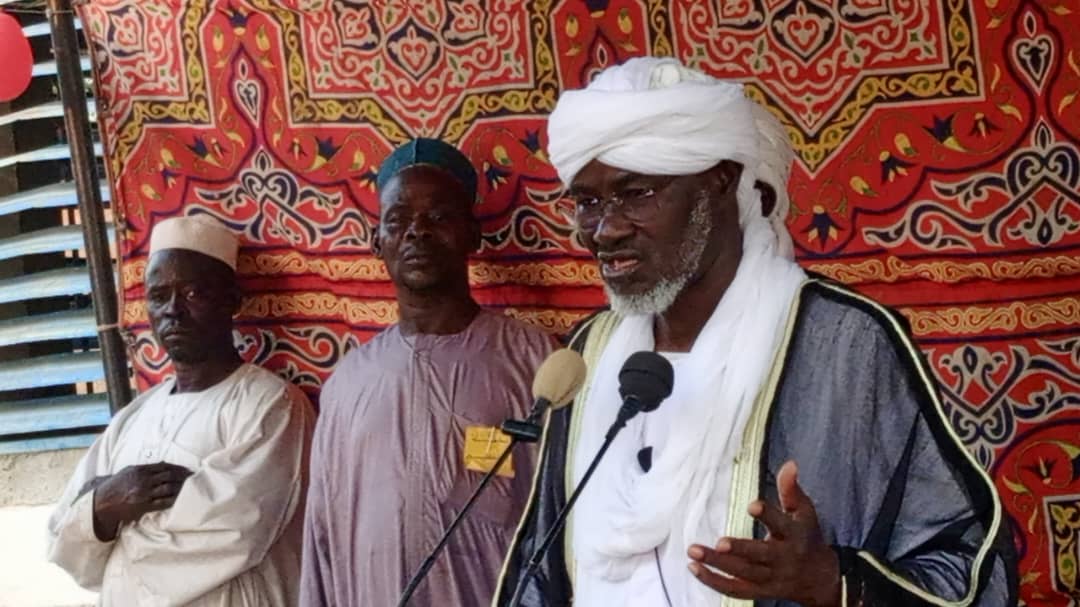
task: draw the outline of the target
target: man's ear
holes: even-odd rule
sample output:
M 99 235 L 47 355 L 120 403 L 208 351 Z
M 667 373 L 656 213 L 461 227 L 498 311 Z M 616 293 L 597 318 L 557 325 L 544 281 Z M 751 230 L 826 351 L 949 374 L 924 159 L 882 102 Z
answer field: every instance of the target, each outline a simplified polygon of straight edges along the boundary
M 762 216 L 766 217 L 770 216 L 772 212 L 775 208 L 777 203 L 777 193 L 771 185 L 759 180 L 755 182 L 755 188 L 758 189 L 761 195 L 762 209 Z
M 709 170 L 712 175 L 719 183 L 721 192 L 736 194 L 743 167 L 740 163 L 729 160 L 723 160 Z
M 371 244 L 371 251 L 374 256 L 379 259 L 382 259 L 382 251 L 380 233 L 380 225 L 376 224 L 372 229 Z
M 474 253 L 479 252 L 482 244 L 482 231 L 480 223 L 474 216 L 470 223 L 470 250 Z
M 228 295 L 228 303 L 230 311 L 230 314 L 233 318 L 237 316 L 241 308 L 243 301 L 243 293 L 238 283 L 234 282 L 234 283 Z

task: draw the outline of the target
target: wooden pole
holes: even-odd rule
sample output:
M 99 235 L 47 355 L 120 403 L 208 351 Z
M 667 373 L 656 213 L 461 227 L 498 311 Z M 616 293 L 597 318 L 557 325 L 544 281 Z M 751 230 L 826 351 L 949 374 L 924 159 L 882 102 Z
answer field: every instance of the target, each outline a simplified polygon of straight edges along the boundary
M 119 331 L 117 293 L 115 285 L 91 134 L 77 35 L 74 25 L 74 14 L 70 0 L 46 0 L 61 100 L 64 110 L 64 124 L 71 152 L 71 162 L 75 183 L 92 289 L 92 295 L 111 411 L 115 413 L 131 400 L 131 387 L 125 345 Z

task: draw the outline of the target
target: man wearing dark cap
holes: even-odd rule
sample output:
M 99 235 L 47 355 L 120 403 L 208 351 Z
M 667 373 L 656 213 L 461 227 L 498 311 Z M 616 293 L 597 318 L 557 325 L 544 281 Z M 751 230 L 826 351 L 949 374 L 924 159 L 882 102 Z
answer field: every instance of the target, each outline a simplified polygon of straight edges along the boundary
M 379 172 L 380 220 L 371 248 L 385 264 L 397 294 L 400 322 L 348 354 L 324 386 L 314 445 L 305 529 L 301 605 L 395 605 L 407 582 L 503 447 L 498 425 L 509 416 L 522 417 L 530 406 L 529 389 L 534 373 L 555 343 L 546 333 L 502 315 L 482 310 L 471 296 L 468 281 L 468 256 L 480 247 L 480 227 L 473 213 L 478 176 L 468 159 L 455 148 L 437 140 L 417 139 L 402 145 L 385 160 Z M 412 600 L 414 605 L 478 606 L 491 601 L 498 571 L 530 489 L 534 453 L 519 447 L 472 510 Z

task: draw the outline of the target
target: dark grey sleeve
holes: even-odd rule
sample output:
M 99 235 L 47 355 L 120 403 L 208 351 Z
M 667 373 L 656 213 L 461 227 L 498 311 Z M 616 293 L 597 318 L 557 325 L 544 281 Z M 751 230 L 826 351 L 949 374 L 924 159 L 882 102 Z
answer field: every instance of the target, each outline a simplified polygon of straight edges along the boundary
M 861 546 L 837 546 L 849 605 L 891 606 L 895 605 L 1000 606 L 1016 604 L 1015 558 L 1007 519 L 989 475 L 981 469 L 960 442 L 944 415 L 932 377 L 920 351 L 911 342 L 900 319 L 881 309 L 879 330 L 863 338 L 879 340 L 872 372 L 880 379 L 876 383 L 876 419 L 899 422 L 892 430 L 906 437 L 876 514 Z
M 878 515 L 863 546 L 837 546 L 848 589 L 848 605 L 973 605 L 1002 606 L 1015 604 L 1015 584 L 1009 580 L 1014 560 L 1005 522 L 989 502 L 996 497 L 969 490 L 963 474 L 950 465 L 935 439 L 927 421 L 920 415 L 910 433 L 907 448 L 890 482 Z M 999 517 L 995 535 L 989 535 L 995 516 Z

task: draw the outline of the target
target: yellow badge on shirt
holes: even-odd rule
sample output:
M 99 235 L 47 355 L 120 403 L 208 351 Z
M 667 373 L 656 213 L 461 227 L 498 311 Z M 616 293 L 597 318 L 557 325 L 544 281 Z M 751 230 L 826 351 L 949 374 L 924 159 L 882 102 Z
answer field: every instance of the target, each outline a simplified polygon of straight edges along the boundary
M 464 463 L 467 469 L 484 473 L 489 472 L 495 464 L 502 452 L 511 443 L 511 438 L 496 427 L 478 426 L 468 426 L 465 432 L 464 457 Z M 497 475 L 510 478 L 514 478 L 514 471 L 512 461 L 512 455 L 509 455 L 497 471 Z

